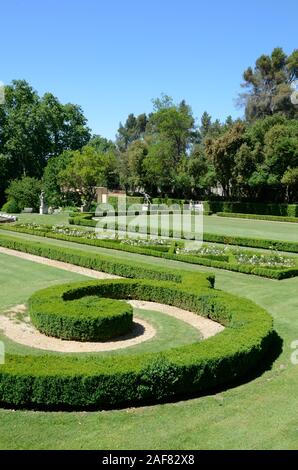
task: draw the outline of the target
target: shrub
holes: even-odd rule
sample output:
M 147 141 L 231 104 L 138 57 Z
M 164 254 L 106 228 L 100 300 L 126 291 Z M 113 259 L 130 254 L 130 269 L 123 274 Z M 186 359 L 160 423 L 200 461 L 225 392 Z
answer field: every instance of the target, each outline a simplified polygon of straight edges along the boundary
M 181 283 L 184 278 L 192 277 L 189 273 L 182 270 L 168 270 L 155 267 L 149 267 L 144 263 L 138 263 L 137 270 L 134 262 L 126 261 L 115 261 L 113 256 L 85 252 L 78 249 L 48 245 L 42 242 L 23 240 L 9 236 L 5 236 L 0 234 L 0 246 L 21 251 L 39 256 L 43 256 L 48 258 L 66 262 L 88 268 L 130 278 L 142 278 L 164 280 Z M 201 285 L 209 287 L 214 285 L 214 274 L 197 274 L 197 279 L 200 279 Z
M 10 185 L 6 191 L 9 199 L 14 199 L 20 209 L 27 207 L 33 208 L 34 210 L 38 209 L 40 202 L 39 198 L 42 186 L 41 181 L 31 177 L 24 176 L 20 179 L 11 181 Z
M 271 249 L 288 252 L 298 253 L 298 242 L 291 242 L 266 239 L 251 238 L 247 237 L 236 236 L 220 235 L 216 234 L 204 233 L 203 240 L 207 242 L 224 244 L 229 245 L 243 246 L 248 247 L 266 249 Z
M 99 298 L 95 296 L 90 296 L 64 301 L 63 296 L 59 295 L 59 290 L 51 288 L 36 293 L 29 299 L 29 311 L 31 320 L 34 326 L 44 334 L 62 339 L 82 341 L 105 341 L 118 336 L 126 334 L 131 330 L 132 326 L 133 309 L 128 303 L 105 298 Z
M 66 235 L 54 233 L 46 231 L 22 228 L 19 231 L 18 226 L 9 226 L 8 229 L 43 236 L 50 238 L 65 240 L 87 245 L 95 246 L 141 254 L 195 264 L 238 272 L 266 277 L 280 280 L 297 276 L 298 274 L 298 268 L 293 268 L 281 267 L 278 269 L 272 269 L 268 266 L 261 269 L 256 269 L 253 265 L 237 264 L 229 262 L 229 258 L 226 255 L 218 256 L 199 254 L 175 254 L 175 249 L 177 242 L 170 245 L 168 251 L 164 251 L 163 247 L 157 250 L 155 246 L 137 246 L 125 244 L 121 244 L 116 240 L 106 240 L 82 238 Z M 222 235 L 210 234 L 204 234 L 204 241 L 219 243 L 230 245 L 245 246 L 257 248 L 273 249 L 290 252 L 298 252 L 298 243 L 292 242 L 282 242 L 270 240 L 256 239 L 252 239 L 241 237 L 231 237 Z M 99 262 L 99 267 L 94 269 L 104 270 Z M 86 257 L 86 252 L 81 252 L 84 256 L 84 261 Z M 7 229 L 0 225 L 0 229 Z M 91 267 L 88 265 L 82 264 L 82 266 Z M 82 259 L 79 263 L 84 263 Z M 95 254 L 94 263 L 97 255 Z M 73 261 L 74 265 L 78 262 Z M 18 248 L 23 252 L 22 248 Z
M 1 211 L 2 211 L 9 214 L 19 213 L 20 211 L 20 209 L 17 203 L 14 199 L 9 199 L 2 207 Z

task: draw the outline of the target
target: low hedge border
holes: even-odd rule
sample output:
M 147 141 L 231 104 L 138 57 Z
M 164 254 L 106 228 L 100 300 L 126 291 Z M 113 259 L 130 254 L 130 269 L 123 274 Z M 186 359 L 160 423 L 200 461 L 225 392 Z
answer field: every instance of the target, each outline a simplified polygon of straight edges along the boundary
M 292 253 L 298 253 L 298 242 L 284 241 L 275 240 L 269 239 L 253 238 L 237 236 L 221 235 L 208 233 L 204 233 L 203 240 L 207 242 L 229 245 L 241 246 L 255 248 L 274 250 Z
M 246 237 L 236 236 L 220 235 L 209 233 L 203 233 L 203 241 L 210 242 L 227 244 L 250 247 L 254 248 L 273 249 L 286 252 L 291 252 L 298 253 L 298 242 L 282 241 L 267 239 L 263 239 L 257 238 L 257 239 Z M 81 219 L 78 225 L 85 226 L 89 226 L 96 227 L 96 221 L 92 220 L 88 222 L 87 220 Z M 139 233 L 150 233 L 150 228 L 145 230 L 139 230 Z M 115 226 L 115 230 L 121 232 L 116 222 Z M 173 237 L 173 233 L 169 233 L 169 237 Z M 160 230 L 157 235 L 161 235 Z M 7 229 L 9 230 L 9 226 Z
M 125 302 L 106 298 L 90 297 L 84 297 L 65 302 L 63 298 L 53 294 L 53 290 L 50 290 L 49 296 L 42 292 L 35 293 L 29 300 L 29 313 L 32 324 L 41 332 L 49 336 L 55 337 L 66 340 L 87 341 L 106 341 L 119 336 L 126 334 L 131 331 L 133 324 L 133 310 L 132 306 Z
M 125 261 L 127 260 L 115 261 L 112 256 L 87 252 L 74 248 L 63 247 L 48 245 L 43 242 L 27 240 L 22 240 L 14 237 L 0 234 L 0 246 L 11 249 L 73 264 L 91 269 L 129 278 L 152 279 L 164 281 L 170 281 L 178 283 L 184 282 L 187 278 L 187 283 L 192 283 L 193 274 L 187 271 L 175 270 L 176 269 L 167 270 L 157 267 L 150 267 L 146 264 L 138 263 L 136 268 L 135 262 Z M 214 287 L 215 277 L 213 274 L 199 274 L 198 272 L 196 279 L 200 279 L 200 283 L 206 287 Z
M 56 234 L 48 231 L 43 232 L 26 229 L 18 230 L 15 225 L 13 229 L 17 232 L 30 234 L 47 238 L 56 239 L 73 242 L 80 244 L 105 248 L 167 259 L 214 268 L 228 270 L 245 274 L 257 275 L 257 276 L 280 280 L 298 276 L 298 268 L 278 268 L 261 267 L 250 265 L 244 265 L 228 262 L 227 256 L 219 256 L 207 255 L 175 254 L 170 247 L 168 252 L 152 247 L 149 248 L 123 244 L 112 240 L 87 239 L 60 234 Z M 204 234 L 204 240 L 206 235 L 211 237 L 208 241 L 218 243 L 223 243 L 229 245 L 235 245 L 240 246 L 237 242 L 241 237 L 228 237 L 209 234 Z M 285 242 L 275 242 L 275 249 L 281 249 L 277 246 Z M 265 246 L 262 248 L 273 248 L 273 246 Z M 23 252 L 22 248 L 16 248 Z M 268 239 L 263 241 L 270 242 Z M 255 248 L 260 247 L 256 244 Z M 250 244 L 244 246 L 251 246 Z
M 81 283 L 56 286 L 44 290 L 36 295 L 63 297 L 64 301 L 87 295 L 99 295 L 114 298 L 131 298 L 161 302 L 190 310 L 219 322 L 227 326 L 224 331 L 209 339 L 184 346 L 167 350 L 162 353 L 150 353 L 107 357 L 101 356 L 77 357 L 62 355 L 22 356 L 7 354 L 5 364 L 0 366 L 0 403 L 8 405 L 49 409 L 100 409 L 121 406 L 143 404 L 164 400 L 175 399 L 209 391 L 221 386 L 227 386 L 248 375 L 273 352 L 274 331 L 270 315 L 264 310 L 248 300 L 239 298 L 227 293 L 207 288 L 203 277 L 197 274 L 191 273 L 191 277 L 183 278 L 183 282 L 179 284 L 168 281 L 140 280 L 131 279 L 100 281 L 89 281 Z
M 294 223 L 298 223 L 298 217 L 289 217 L 279 216 L 269 215 L 249 214 L 235 213 L 223 212 L 219 212 L 215 215 L 222 217 L 241 218 L 248 219 L 252 219 L 270 221 L 287 222 Z
M 274 203 L 246 202 L 232 201 L 204 201 L 204 209 L 213 213 L 224 212 L 233 213 L 259 214 L 264 215 L 284 216 L 289 217 L 298 217 L 298 204 Z

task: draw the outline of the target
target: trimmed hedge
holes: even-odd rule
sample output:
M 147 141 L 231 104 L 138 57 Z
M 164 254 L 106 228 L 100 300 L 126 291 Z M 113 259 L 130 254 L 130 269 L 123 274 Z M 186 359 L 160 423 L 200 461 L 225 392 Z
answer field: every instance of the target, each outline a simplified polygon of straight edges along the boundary
M 273 351 L 274 332 L 270 315 L 264 310 L 250 301 L 233 296 L 227 293 L 207 288 L 200 275 L 192 272 L 190 277 L 179 284 L 165 281 L 127 280 L 90 281 L 53 287 L 48 290 L 60 295 L 66 300 L 88 295 L 97 295 L 114 298 L 131 298 L 156 301 L 187 309 L 221 323 L 226 327 L 224 331 L 206 340 L 167 350 L 162 353 L 145 353 L 136 355 L 74 357 L 65 355 L 22 356 L 7 354 L 5 365 L 0 366 L 0 402 L 7 405 L 40 408 L 78 409 L 103 408 L 138 404 L 183 397 L 209 391 L 221 386 L 227 386 L 246 376 Z
M 187 283 L 192 283 L 192 273 L 185 271 L 172 269 L 167 270 L 157 267 L 150 267 L 146 264 L 138 263 L 137 268 L 134 262 L 123 260 L 119 261 L 115 261 L 113 256 L 86 252 L 75 248 L 62 247 L 49 245 L 43 242 L 24 240 L 10 236 L 0 234 L 0 246 L 48 258 L 73 264 L 95 270 L 130 278 L 164 280 L 179 283 L 183 282 L 187 279 Z M 215 275 L 205 273 L 196 275 L 202 285 L 206 287 L 214 287 Z
M 206 201 L 203 206 L 208 210 L 214 213 L 223 212 L 234 213 L 253 214 L 272 215 L 277 216 L 298 217 L 298 204 L 270 203 L 237 202 L 221 201 Z
M 133 309 L 128 303 L 107 298 L 100 298 L 93 296 L 65 300 L 58 289 L 51 288 L 36 292 L 29 300 L 29 311 L 31 322 L 38 330 L 46 335 L 68 340 L 87 341 L 105 341 L 125 334 L 132 330 Z
M 267 215 L 249 214 L 233 213 L 223 212 L 219 212 L 215 215 L 222 217 L 242 218 L 247 219 L 254 219 L 261 220 L 274 221 L 285 222 L 298 223 L 298 217 L 287 217 L 279 216 Z
M 208 242 L 220 243 L 233 245 L 250 247 L 254 248 L 275 249 L 281 251 L 298 253 L 298 242 L 277 241 L 277 240 L 253 238 L 237 236 L 220 235 L 207 233 L 203 233 L 203 241 Z M 96 226 L 97 221 L 85 221 L 82 219 L 78 220 L 78 225 L 92 226 Z M 145 233 L 150 234 L 150 228 L 143 229 L 136 227 L 136 233 Z M 120 232 L 117 222 L 115 225 L 115 230 Z M 173 233 L 169 232 L 169 237 L 173 237 Z M 159 229 L 157 235 L 161 236 L 161 232 Z
M 67 235 L 36 231 L 32 230 L 23 230 L 24 233 L 28 233 L 49 238 L 64 240 L 86 245 L 94 246 L 157 257 L 210 267 L 220 269 L 224 269 L 236 272 L 255 275 L 280 280 L 298 276 L 298 268 L 281 268 L 260 267 L 252 265 L 247 265 L 230 263 L 228 256 L 223 255 L 217 256 L 212 255 L 186 254 L 176 254 L 171 246 L 167 252 L 162 249 L 157 249 L 153 246 L 149 247 L 144 247 L 122 244 L 115 240 L 86 239 Z M 241 245 L 240 240 L 247 241 L 252 244 L 243 245 L 251 247 L 255 240 L 253 239 L 246 239 L 242 237 L 232 237 L 209 234 L 204 234 L 204 240 L 216 243 L 223 243 L 229 245 Z M 262 246 L 254 245 L 255 248 L 280 249 L 280 246 L 287 242 L 279 242 L 259 239 L 260 242 L 266 242 Z M 290 245 L 286 251 L 291 251 L 298 250 L 298 245 L 293 242 L 288 243 L 295 245 L 293 250 Z M 21 248 L 15 248 L 21 251 L 25 251 Z M 103 270 L 99 266 L 98 270 Z
M 221 235 L 208 233 L 204 233 L 203 240 L 207 242 L 215 243 L 248 247 L 275 250 L 287 252 L 298 253 L 298 242 L 283 241 L 267 239 L 245 237 L 237 236 Z

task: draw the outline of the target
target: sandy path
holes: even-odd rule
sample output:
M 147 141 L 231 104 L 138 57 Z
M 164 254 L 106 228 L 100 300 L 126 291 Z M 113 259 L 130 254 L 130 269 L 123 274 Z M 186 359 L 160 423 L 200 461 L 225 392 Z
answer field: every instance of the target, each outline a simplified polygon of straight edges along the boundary
M 101 272 L 71 264 L 59 261 L 53 260 L 43 257 L 21 252 L 14 250 L 0 247 L 0 253 L 10 255 L 26 260 L 49 266 L 65 270 L 71 272 L 73 272 L 90 277 L 98 279 L 111 279 L 120 278 L 119 276 L 113 275 L 107 273 Z
M 198 330 L 201 334 L 201 339 L 206 339 L 224 330 L 224 326 L 214 321 L 204 317 L 198 315 L 192 312 L 172 306 L 167 305 L 154 302 L 145 301 L 139 300 L 132 300 L 127 302 L 134 306 L 132 307 L 148 310 L 160 312 L 169 315 L 187 323 Z
M 155 336 L 156 330 L 147 322 L 134 316 L 134 326 L 133 330 L 130 334 L 117 338 L 117 340 L 104 342 L 84 342 L 64 340 L 47 336 L 41 333 L 30 323 L 30 319 L 25 305 L 19 305 L 4 314 L 0 315 L 0 328 L 6 337 L 22 345 L 40 349 L 66 353 L 78 353 L 110 351 L 123 348 L 130 347 L 148 340 Z
M 155 329 L 146 321 L 134 317 L 135 325 L 133 332 L 126 336 L 110 342 L 92 343 L 63 340 L 46 336 L 41 333 L 31 325 L 29 317 L 27 314 L 25 305 L 19 305 L 0 315 L 0 328 L 7 337 L 16 342 L 31 347 L 59 352 L 95 352 L 119 349 L 135 345 L 152 338 L 156 333 Z M 128 302 L 134 307 L 147 310 L 155 311 L 167 314 L 187 323 L 199 331 L 199 338 L 204 339 L 215 335 L 225 329 L 221 324 L 183 309 L 159 303 L 139 300 L 132 300 Z M 27 260 L 77 273 L 98 279 L 111 279 L 120 277 L 78 266 L 5 248 L 0 247 L 0 253 L 15 256 Z

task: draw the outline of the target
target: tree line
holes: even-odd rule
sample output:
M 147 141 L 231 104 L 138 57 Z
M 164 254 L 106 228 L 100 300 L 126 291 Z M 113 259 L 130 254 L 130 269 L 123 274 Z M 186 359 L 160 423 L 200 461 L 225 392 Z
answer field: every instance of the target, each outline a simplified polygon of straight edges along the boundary
M 153 100 L 152 113 L 139 115 L 129 114 L 124 124 L 120 123 L 116 138 L 112 141 L 91 133 L 81 107 L 73 104 L 62 104 L 50 92 L 41 97 L 26 81 L 15 80 L 5 88 L 5 103 L 0 106 L 0 199 L 3 204 L 5 197 L 22 205 L 38 206 L 37 195 L 40 188 L 44 189 L 48 203 L 54 206 L 78 204 L 83 200 L 89 206 L 94 201 L 94 186 L 107 186 L 111 189 L 122 188 L 132 195 L 144 190 L 153 196 L 199 199 L 219 197 L 229 200 L 292 202 L 298 200 L 298 108 L 293 86 L 298 78 L 298 49 L 287 56 L 281 48 L 277 48 L 269 55 L 263 55 L 243 73 L 243 91 L 239 96 L 239 105 L 244 106 L 244 118 L 233 120 L 230 116 L 223 122 L 213 120 L 206 110 L 197 124 L 191 106 L 184 101 L 175 104 L 171 97 L 165 95 Z M 31 186 L 34 190 L 28 202 Z

